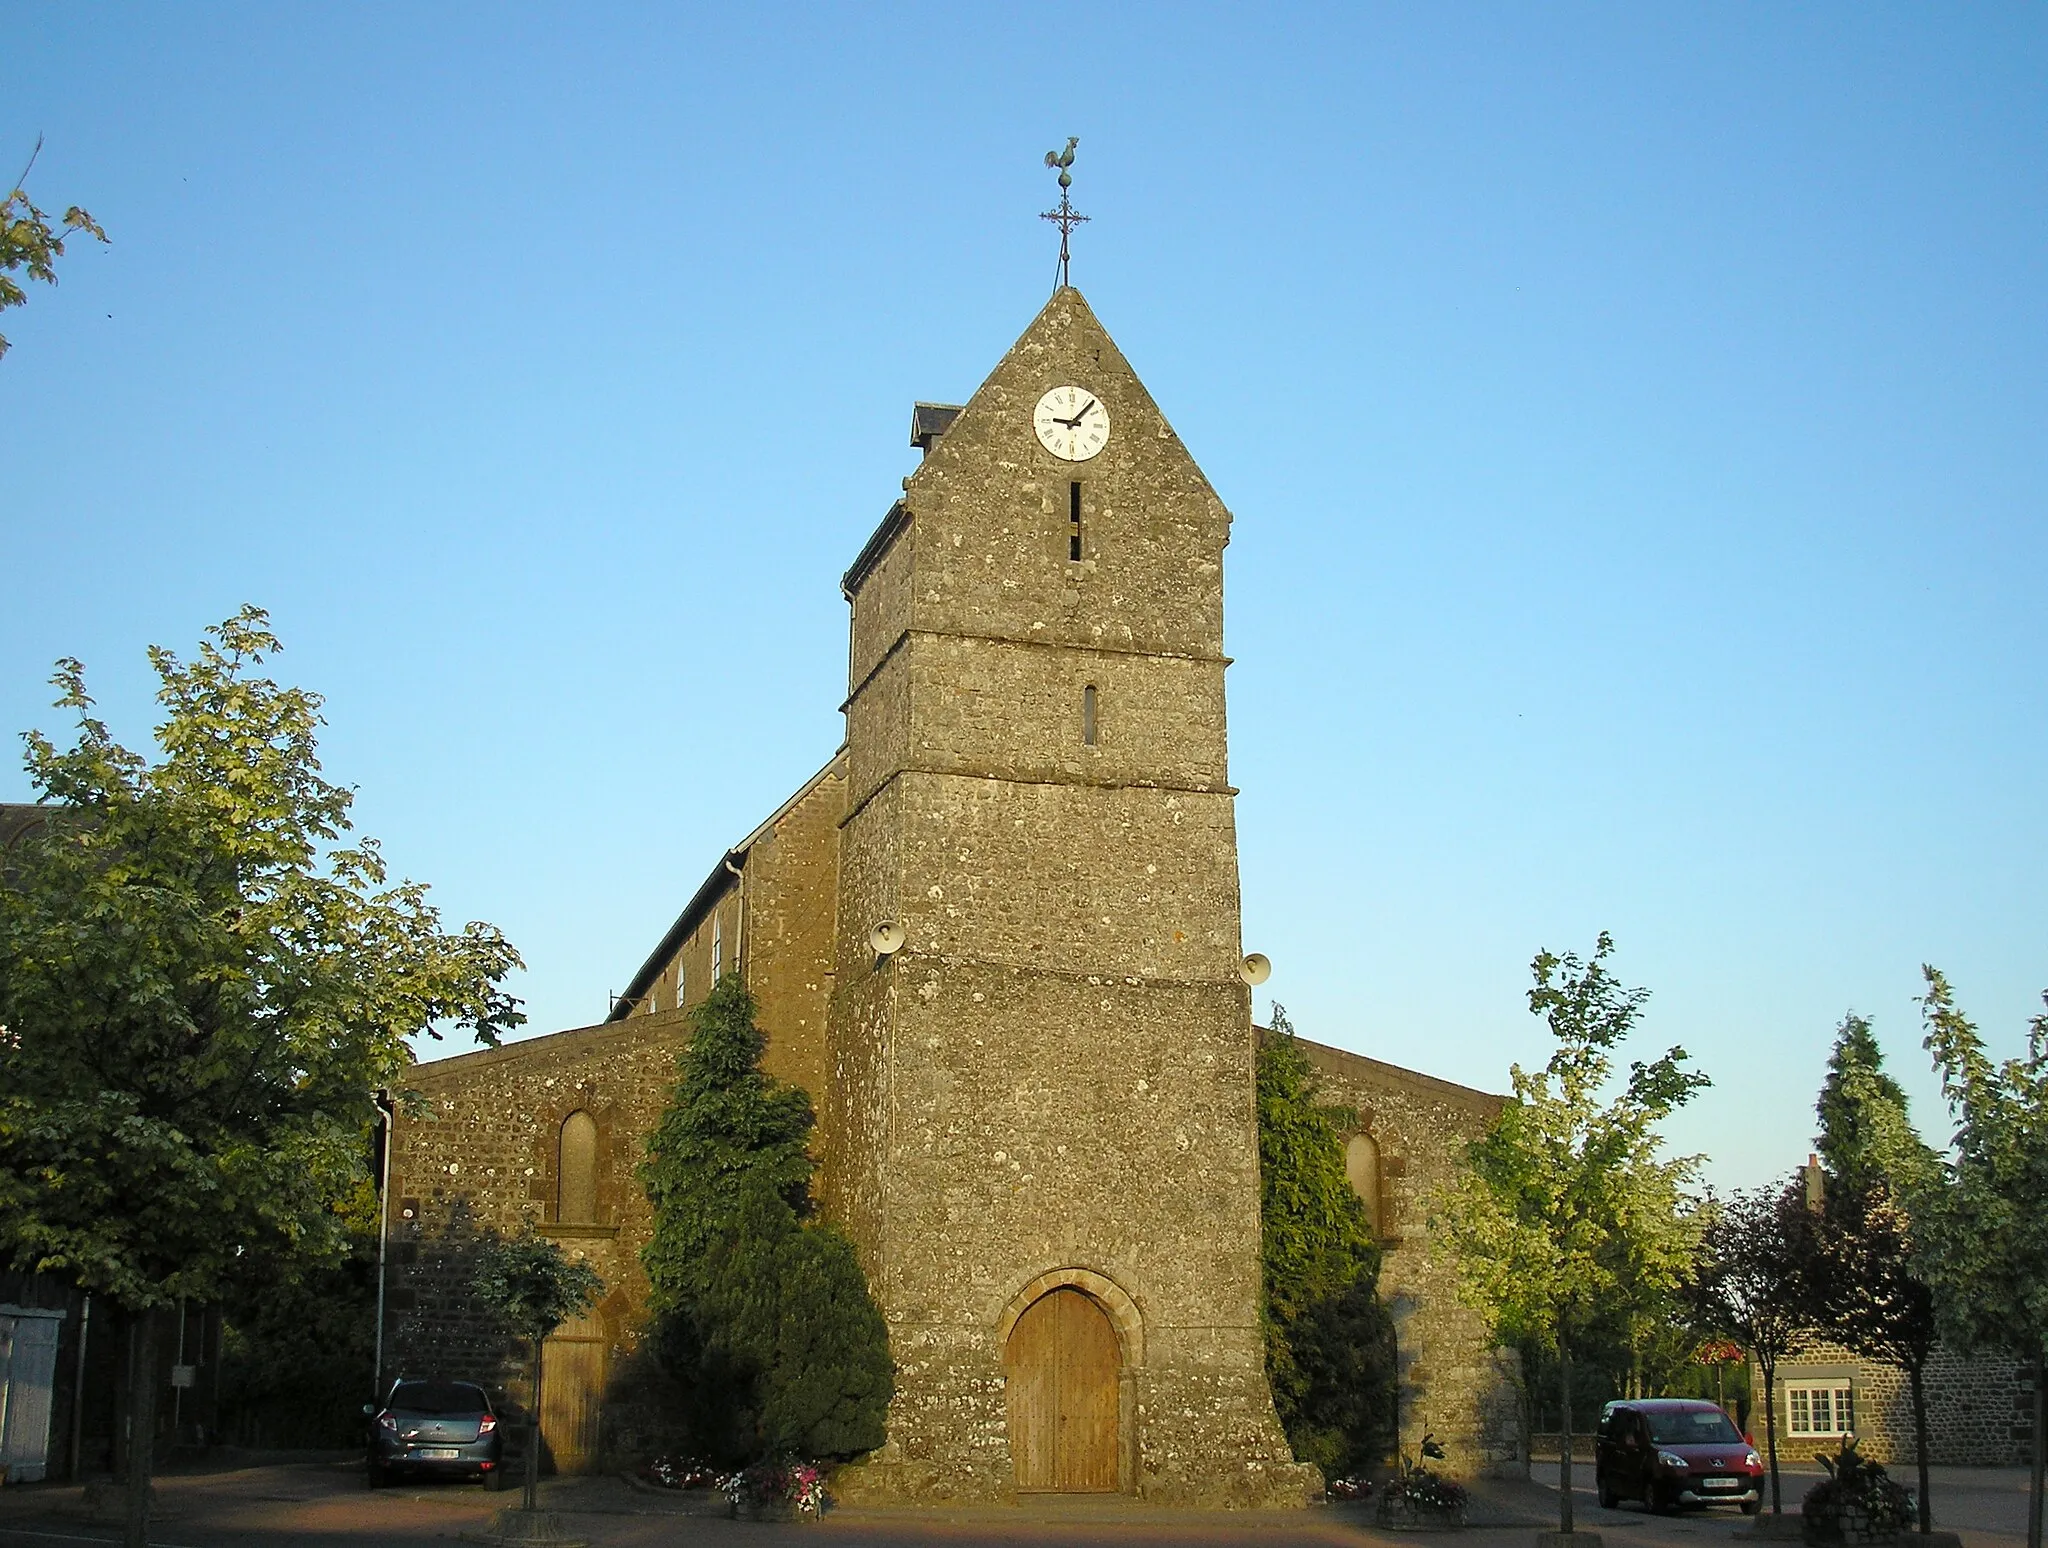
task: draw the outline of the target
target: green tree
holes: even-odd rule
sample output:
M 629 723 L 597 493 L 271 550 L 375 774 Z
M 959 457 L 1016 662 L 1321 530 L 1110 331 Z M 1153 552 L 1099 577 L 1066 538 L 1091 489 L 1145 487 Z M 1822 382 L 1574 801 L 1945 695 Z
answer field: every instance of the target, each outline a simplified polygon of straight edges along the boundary
M 2032 1017 L 2024 1056 L 1994 1063 L 1974 1025 L 1957 1009 L 1950 985 L 1940 971 L 1926 965 L 1922 1005 L 1927 1044 L 1958 1126 L 1938 1204 L 1924 1212 L 1920 1266 L 1933 1288 L 1943 1336 L 1960 1349 L 2002 1352 L 2024 1363 L 2032 1374 L 2033 1410 L 2028 1545 L 2042 1548 L 2044 1457 L 2048 1454 L 2048 1413 L 2043 1410 L 2048 1374 L 2048 1213 L 2041 1206 L 2048 1193 L 2048 1013 Z
M 1395 1375 L 1392 1324 L 1376 1293 L 1380 1256 L 1363 1203 L 1350 1185 L 1345 1167 L 1344 1140 L 1360 1126 L 1355 1110 L 1318 1100 L 1316 1076 L 1281 1006 L 1274 1005 L 1271 1030 L 1260 1036 L 1256 1070 L 1261 1179 L 1263 1326 L 1267 1369 L 1280 1419 L 1297 1458 L 1317 1464 L 1329 1478 L 1354 1473 L 1383 1461 L 1393 1440 Z
M 1821 1129 L 1815 1144 L 1831 1191 L 1858 1197 L 1879 1186 L 1903 1197 L 1936 1186 L 1941 1162 L 1911 1122 L 1905 1090 L 1884 1070 L 1882 1053 L 1868 1019 L 1851 1013 L 1840 1024 L 1816 1110 Z
M 536 1511 L 539 1469 L 541 1392 L 544 1341 L 559 1325 L 587 1309 L 604 1290 L 603 1280 L 586 1260 L 569 1258 L 556 1243 L 540 1235 L 529 1221 L 519 1236 L 485 1242 L 478 1254 L 471 1288 L 478 1299 L 530 1344 L 530 1395 L 525 1452 L 523 1510 Z
M 1633 1063 L 1619 1091 L 1611 1094 L 1614 1050 L 1639 1021 L 1649 991 L 1624 988 L 1606 967 L 1614 944 L 1602 931 L 1591 960 L 1543 951 L 1533 960 L 1529 1009 L 1544 1018 L 1557 1047 L 1542 1071 L 1512 1067 L 1513 1096 L 1487 1133 L 1468 1147 L 1462 1172 L 1440 1200 L 1435 1235 L 1456 1266 L 1464 1294 L 1503 1342 L 1531 1342 L 1556 1353 L 1563 1433 L 1560 1463 L 1560 1532 L 1572 1532 L 1571 1382 L 1573 1361 L 1589 1332 L 1631 1299 L 1672 1294 L 1691 1275 L 1702 1221 L 1685 1203 L 1698 1158 L 1664 1158 L 1656 1125 L 1709 1081 L 1687 1067 L 1688 1055 L 1676 1046 L 1654 1061 Z
M 70 206 L 54 228 L 45 212 L 31 201 L 24 186 L 44 143 L 39 135 L 35 147 L 4 201 L 0 201 L 0 310 L 26 304 L 27 292 L 12 276 L 25 270 L 27 279 L 53 285 L 57 284 L 56 260 L 64 256 L 68 238 L 81 232 L 105 243 L 109 240 L 104 231 L 83 209 Z M 10 344 L 0 335 L 0 357 L 4 357 Z
M 1842 1021 L 1816 1108 L 1821 1130 L 1816 1142 L 1826 1182 L 1819 1241 L 1813 1259 L 1816 1300 L 1831 1334 L 1862 1356 L 1898 1367 L 1906 1374 L 1914 1418 L 1920 1531 L 1933 1530 L 1924 1374 L 1938 1337 L 1933 1290 L 1918 1268 L 1913 1214 L 1934 1195 L 1941 1161 L 1911 1125 L 1904 1089 L 1884 1071 L 1882 1055 L 1868 1020 L 1852 1014 Z
M 1780 1186 L 1738 1192 L 1711 1207 L 1692 1294 L 1700 1322 L 1745 1344 L 1763 1377 L 1767 1459 L 1771 1473 L 1773 1514 L 1783 1513 L 1775 1421 L 1776 1372 L 1779 1363 L 1822 1318 L 1813 1289 L 1820 1216 L 1808 1205 L 1804 1183 L 1797 1176 Z
M 654 1206 L 654 1228 L 643 1254 L 661 1358 L 686 1391 L 693 1442 L 725 1461 L 750 1461 L 778 1453 L 847 1458 L 881 1445 L 894 1379 L 885 1326 L 848 1238 L 815 1216 L 809 1188 L 813 1165 L 806 1148 L 814 1120 L 809 1095 L 766 1076 L 759 1066 L 765 1040 L 755 1024 L 755 1004 L 737 973 L 726 973 L 691 1013 L 692 1035 L 678 1061 L 679 1081 L 640 1171 Z
M 361 1440 L 365 1377 L 374 1369 L 377 1227 L 380 1206 L 375 1175 L 366 1172 L 345 1200 L 335 1206 L 348 1237 L 347 1253 L 334 1261 L 308 1262 L 302 1255 L 244 1254 L 219 1303 L 223 1318 L 218 1423 L 221 1437 L 230 1444 L 263 1445 L 287 1427 L 308 1447 L 348 1447 Z
M 375 1092 L 411 1064 L 406 1038 L 458 1023 L 489 1043 L 523 1018 L 498 984 L 520 959 L 491 926 L 446 933 L 419 883 L 389 884 L 374 842 L 344 843 L 352 794 L 322 778 L 316 752 L 319 699 L 258 674 L 278 645 L 261 610 L 247 608 L 209 633 L 193 663 L 153 648 L 163 711 L 155 763 L 119 745 L 93 714 L 79 663 L 63 661 L 54 680 L 80 723 L 71 749 L 27 733 L 27 768 L 38 790 L 60 813 L 14 850 L 0 907 L 0 1255 L 19 1267 L 57 1271 L 135 1314 L 186 1299 L 221 1302 L 248 1261 L 332 1262 L 348 1245 L 344 1200 L 364 1176 Z M 137 1384 L 127 1541 L 139 1548 L 145 1531 L 155 1384 Z M 154 1318 L 139 1317 L 139 1369 L 154 1368 Z

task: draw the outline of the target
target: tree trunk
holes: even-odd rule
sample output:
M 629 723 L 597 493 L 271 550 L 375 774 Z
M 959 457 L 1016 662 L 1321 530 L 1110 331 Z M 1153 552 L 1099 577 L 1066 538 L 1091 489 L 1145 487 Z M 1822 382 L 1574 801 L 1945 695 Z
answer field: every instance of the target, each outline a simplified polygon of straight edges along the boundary
M 2048 1376 L 2048 1361 L 2044 1361 L 2044 1348 L 2038 1343 L 2034 1351 L 2033 1366 L 2031 1474 L 2028 1523 L 2028 1548 L 2043 1548 L 2043 1505 L 2044 1459 L 2048 1459 L 2048 1414 L 2048 1404 L 2044 1404 L 2044 1376 Z
M 1768 1461 L 1770 1471 L 1773 1514 L 1782 1514 L 1782 1497 L 1775 1427 L 1775 1360 L 1767 1361 L 1760 1358 L 1758 1362 L 1764 1378 L 1764 1390 Z
M 1559 1485 L 1560 1507 L 1560 1532 L 1568 1536 L 1574 1532 L 1574 1523 L 1572 1469 L 1573 1453 L 1570 1359 L 1561 1338 L 1559 1344 L 1559 1391 L 1561 1407 L 1560 1430 L 1560 1480 Z M 2030 1544 L 2028 1548 L 2040 1548 L 2037 1544 Z
M 131 1373 L 130 1429 L 128 1441 L 127 1494 L 123 1538 L 124 1548 L 146 1548 L 157 1397 L 157 1320 L 150 1311 L 135 1312 L 134 1368 Z
M 125 1482 L 128 1476 L 130 1443 L 133 1421 L 135 1350 L 137 1332 L 134 1314 L 123 1306 L 119 1311 L 122 1343 L 121 1355 L 115 1362 L 114 1407 L 110 1425 L 110 1472 L 116 1482 Z
M 537 1510 L 541 1433 L 540 1423 L 543 1337 L 536 1336 L 533 1341 L 532 1375 L 530 1412 L 527 1430 L 523 1508 L 528 1511 Z
M 1914 1417 L 1918 1487 L 1918 1529 L 1923 1534 L 1933 1531 L 1930 1492 L 1929 1446 L 1923 1376 L 1925 1354 L 1907 1366 Z

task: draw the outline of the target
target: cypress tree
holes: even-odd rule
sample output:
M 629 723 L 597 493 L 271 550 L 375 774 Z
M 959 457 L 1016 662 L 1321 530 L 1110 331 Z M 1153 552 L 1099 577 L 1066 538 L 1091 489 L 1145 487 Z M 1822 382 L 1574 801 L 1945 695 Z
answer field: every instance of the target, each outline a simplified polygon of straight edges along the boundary
M 1355 1110 L 1318 1101 L 1316 1076 L 1281 1007 L 1274 1006 L 1272 1029 L 1261 1036 L 1257 1062 L 1257 1102 L 1260 1150 L 1264 1336 L 1268 1374 L 1281 1422 L 1297 1458 L 1316 1463 L 1330 1477 L 1356 1472 L 1382 1461 L 1391 1446 L 1394 1427 L 1394 1356 L 1391 1320 L 1376 1296 L 1380 1257 L 1363 1203 L 1350 1185 L 1344 1163 L 1344 1139 L 1359 1126 Z
M 739 1463 L 779 1454 L 845 1458 L 881 1445 L 894 1374 L 884 1325 L 850 1242 L 836 1228 L 814 1218 L 807 1142 L 815 1120 L 809 1095 L 764 1074 L 754 1002 L 736 973 L 727 973 L 692 1013 L 692 1039 L 678 1060 L 679 1081 L 640 1171 L 654 1206 L 654 1230 L 641 1258 L 648 1274 L 657 1354 L 684 1389 L 691 1442 L 720 1462 Z

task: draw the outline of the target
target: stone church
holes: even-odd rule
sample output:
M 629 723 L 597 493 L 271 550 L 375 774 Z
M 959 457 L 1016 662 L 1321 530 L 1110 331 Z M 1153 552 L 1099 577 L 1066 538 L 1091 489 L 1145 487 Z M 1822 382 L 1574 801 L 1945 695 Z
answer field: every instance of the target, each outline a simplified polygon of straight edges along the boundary
M 600 1269 L 608 1296 L 546 1344 L 541 1417 L 555 1465 L 574 1470 L 621 1448 L 622 1385 L 637 1356 L 649 1208 L 634 1171 L 671 1086 L 687 1008 L 726 970 L 739 970 L 759 1004 L 769 1071 L 813 1095 L 821 1208 L 852 1236 L 889 1327 L 898 1377 L 886 1446 L 840 1478 L 839 1492 L 864 1499 L 999 1499 L 1030 1491 L 1108 1491 L 1212 1505 L 1299 1505 L 1316 1482 L 1289 1454 L 1262 1369 L 1252 1013 L 1226 747 L 1223 562 L 1232 517 L 1078 290 L 1062 286 L 964 406 L 916 405 L 911 434 L 924 459 L 843 576 L 851 616 L 844 744 L 825 766 L 715 863 L 602 1024 L 419 1065 L 389 1149 L 391 1254 L 385 1371 L 498 1374 L 455 1271 L 461 1241 L 529 1219 Z M 1398 1325 L 1403 1443 L 1435 1430 L 1463 1474 L 1523 1466 L 1513 1368 L 1458 1300 L 1423 1238 L 1429 1195 L 1503 1099 L 1347 1052 L 1311 1045 L 1328 1093 L 1360 1110 L 1348 1166 L 1387 1251 L 1382 1283 Z

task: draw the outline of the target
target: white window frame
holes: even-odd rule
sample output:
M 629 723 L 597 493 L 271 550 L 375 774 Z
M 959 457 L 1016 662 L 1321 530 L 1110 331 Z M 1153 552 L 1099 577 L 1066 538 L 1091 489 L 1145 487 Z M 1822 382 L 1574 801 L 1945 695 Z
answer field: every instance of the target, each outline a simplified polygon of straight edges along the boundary
M 1787 1381 L 1786 1390 L 1787 1435 L 1804 1438 L 1829 1438 L 1854 1433 L 1855 1392 L 1853 1382 L 1846 1378 L 1832 1378 L 1823 1380 Z M 1826 1428 L 1815 1426 L 1815 1413 L 1818 1406 L 1813 1401 L 1814 1395 L 1821 1395 L 1827 1406 Z

